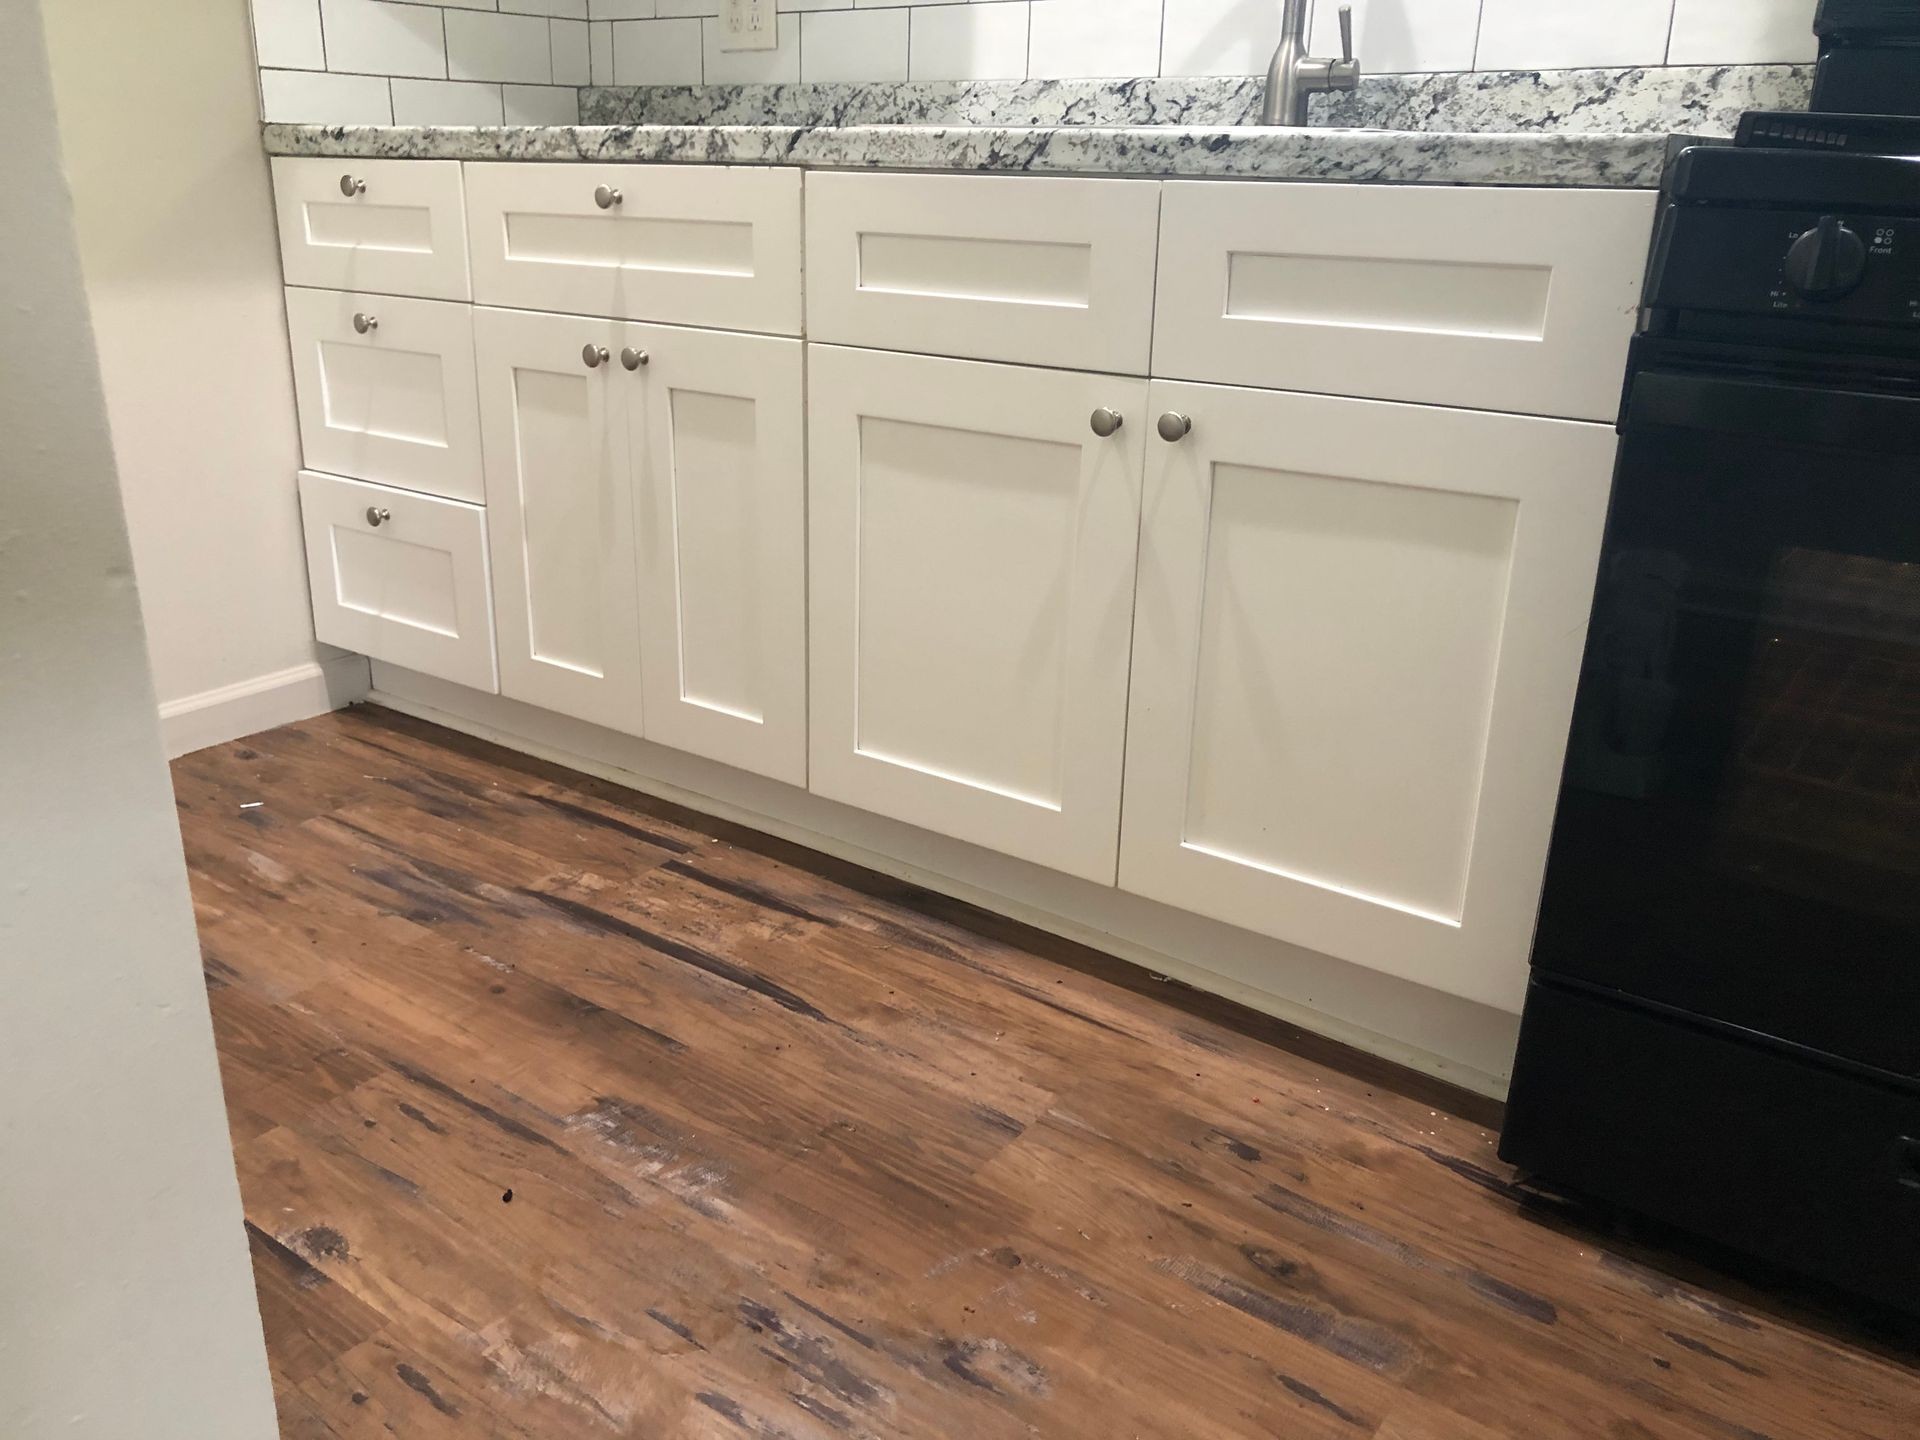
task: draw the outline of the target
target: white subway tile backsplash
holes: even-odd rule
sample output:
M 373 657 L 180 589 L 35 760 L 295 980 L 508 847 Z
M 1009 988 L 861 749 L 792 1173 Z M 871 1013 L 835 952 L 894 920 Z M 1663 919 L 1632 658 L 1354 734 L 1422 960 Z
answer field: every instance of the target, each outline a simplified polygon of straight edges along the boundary
M 1143 76 L 1155 73 L 1159 62 L 1162 0 L 1035 0 L 1031 8 L 1029 75 L 1034 78 L 1098 78 Z
M 577 86 L 591 83 L 588 25 L 585 21 L 555 19 L 550 21 L 550 48 L 553 84 Z
M 698 19 L 664 19 L 613 23 L 612 58 L 615 85 L 696 85 L 702 82 L 702 21 Z
M 720 48 L 719 0 L 250 0 L 268 116 L 296 113 L 360 124 L 369 116 L 484 112 L 485 86 L 522 87 L 522 113 L 565 114 L 561 92 L 582 85 L 679 85 L 821 81 L 936 81 L 1262 74 L 1278 40 L 1281 0 L 776 0 L 781 35 L 775 51 L 727 51 Z M 1368 74 L 1504 69 L 1770 63 L 1811 60 L 1813 0 L 1353 0 L 1360 67 Z M 1337 0 L 1317 0 L 1309 42 L 1317 55 L 1338 54 Z M 500 97 L 503 115 L 515 110 L 511 90 Z M 325 75 L 320 84 L 299 81 L 300 71 Z
M 502 86 L 506 123 L 512 125 L 571 125 L 579 122 L 578 91 L 577 87 L 520 85 L 508 83 Z
M 908 77 L 908 12 L 904 7 L 869 11 L 848 10 L 815 12 L 794 17 L 800 23 L 801 79 L 808 82 L 856 81 L 905 81 Z
M 919 81 L 1024 79 L 1027 75 L 1030 6 L 1024 1 L 994 0 L 990 3 L 918 5 L 911 12 L 909 79 Z
M 552 78 L 549 21 L 539 17 L 469 11 L 449 11 L 446 16 L 448 72 L 450 78 L 535 83 L 549 83 Z
M 717 19 L 704 19 L 698 22 L 703 28 L 703 56 L 704 82 L 709 84 L 756 83 L 794 83 L 800 80 L 801 17 L 789 14 L 778 16 L 778 49 L 755 51 L 728 51 L 721 48 L 721 29 Z
M 387 3 L 383 0 L 322 0 L 322 16 L 328 69 L 336 71 L 375 75 L 447 78 L 447 58 L 442 9 L 422 5 Z
M 387 125 L 392 123 L 388 78 L 382 77 L 268 69 L 261 72 L 263 118 L 271 122 L 302 124 Z
M 1818 45 L 1812 31 L 1814 0 L 1677 0 L 1667 60 L 1670 64 L 1726 64 L 1802 62 L 1816 58 Z
M 1560 0 L 1483 0 L 1476 69 L 1555 69 L 1662 63 L 1673 12 L 1673 0 L 1608 0 L 1604 3 L 1575 4 Z
M 391 82 L 393 123 L 400 125 L 477 126 L 502 124 L 502 99 L 499 85 L 474 82 L 396 78 Z
M 320 70 L 326 68 L 318 0 L 251 0 L 259 65 L 266 67 Z

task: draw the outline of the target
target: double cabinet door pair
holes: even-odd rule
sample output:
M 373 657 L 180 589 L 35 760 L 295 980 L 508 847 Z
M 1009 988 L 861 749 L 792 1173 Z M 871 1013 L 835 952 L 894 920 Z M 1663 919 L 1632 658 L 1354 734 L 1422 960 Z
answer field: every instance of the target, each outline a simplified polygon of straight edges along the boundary
M 810 346 L 811 789 L 832 799 L 1474 999 L 1517 1010 L 1606 505 L 1615 437 L 1601 424 L 875 352 Z
M 806 776 L 805 496 L 802 345 L 797 340 L 482 307 L 473 312 L 500 692 L 511 698 L 801 786 Z

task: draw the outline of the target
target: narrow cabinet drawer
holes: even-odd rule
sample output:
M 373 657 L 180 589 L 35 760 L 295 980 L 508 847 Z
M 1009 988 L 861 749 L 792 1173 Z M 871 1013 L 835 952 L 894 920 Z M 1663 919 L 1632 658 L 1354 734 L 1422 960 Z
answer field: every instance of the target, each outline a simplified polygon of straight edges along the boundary
M 485 511 L 479 507 L 303 470 L 300 489 L 316 635 L 322 641 L 489 693 L 497 691 L 493 621 L 489 595 Z
M 1582 419 L 1612 420 L 1635 320 L 1655 202 L 1651 192 L 1211 182 L 1172 182 L 1164 188 L 1154 372 L 1155 376 Z
M 283 158 L 271 161 L 285 280 L 288 284 L 454 300 L 470 299 L 465 211 L 459 162 L 437 161 Z
M 471 307 L 462 304 L 339 291 L 288 288 L 286 300 L 304 460 L 310 468 L 475 503 L 484 501 Z
M 486 305 L 796 335 L 801 329 L 801 177 L 797 170 L 743 167 L 474 163 L 465 166 L 476 301 Z
M 815 341 L 1117 373 L 1146 374 L 1150 352 L 1160 184 L 1154 181 L 1025 177 L 815 174 L 807 178 L 808 331 Z

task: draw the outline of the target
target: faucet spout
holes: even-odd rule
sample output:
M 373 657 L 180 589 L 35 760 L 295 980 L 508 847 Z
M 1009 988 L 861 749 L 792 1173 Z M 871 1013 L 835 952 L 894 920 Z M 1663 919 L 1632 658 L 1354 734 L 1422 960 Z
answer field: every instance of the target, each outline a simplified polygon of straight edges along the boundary
M 1309 55 L 1307 29 L 1311 0 L 1284 0 L 1281 16 L 1281 36 L 1268 70 L 1261 120 L 1262 125 L 1306 126 L 1309 103 L 1312 94 L 1356 90 L 1361 72 L 1353 50 L 1351 4 L 1342 4 L 1339 12 L 1343 58 L 1336 60 Z

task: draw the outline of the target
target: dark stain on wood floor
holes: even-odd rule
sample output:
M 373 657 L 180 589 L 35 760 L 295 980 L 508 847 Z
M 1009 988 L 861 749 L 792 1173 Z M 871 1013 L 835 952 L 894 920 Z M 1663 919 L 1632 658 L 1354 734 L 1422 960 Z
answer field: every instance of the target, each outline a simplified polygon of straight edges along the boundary
M 1398 1440 L 1910 1437 L 1920 1432 L 1920 1373 L 1898 1327 L 1590 1227 L 1579 1210 L 1530 1197 L 1494 1155 L 1499 1108 L 914 887 L 377 709 L 361 708 L 195 754 L 173 767 L 283 1432 L 286 1437 L 967 1437 Z

